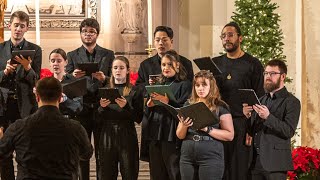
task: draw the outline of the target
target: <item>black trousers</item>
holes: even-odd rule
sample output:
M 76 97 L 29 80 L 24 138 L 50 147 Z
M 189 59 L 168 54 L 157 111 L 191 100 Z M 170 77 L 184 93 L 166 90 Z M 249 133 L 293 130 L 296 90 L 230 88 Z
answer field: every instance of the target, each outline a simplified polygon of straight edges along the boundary
M 249 159 L 250 147 L 246 146 L 245 144 L 246 130 L 247 126 L 246 123 L 247 120 L 241 117 L 239 118 L 233 118 L 234 130 L 235 133 L 233 141 L 227 142 L 223 142 L 224 146 L 225 162 L 225 170 L 223 179 L 226 180 L 246 180 L 248 175 L 248 167 Z
M 0 118 L 1 123 L 4 127 L 4 131 L 7 129 L 10 124 L 14 123 L 17 119 L 21 119 L 21 118 L 17 102 L 17 99 L 9 98 L 8 97 L 7 104 L 7 109 L 4 113 L 4 116 Z M 10 155 L 10 157 L 6 159 L 3 159 L 0 163 L 0 168 L 1 180 L 15 180 L 14 172 L 13 159 L 13 155 Z
M 120 172 L 123 180 L 137 180 L 139 171 L 139 156 L 138 141 L 135 127 L 133 122 L 131 125 L 109 124 L 104 125 L 100 134 L 99 153 L 100 158 L 99 179 L 104 180 L 117 180 L 118 174 L 118 165 L 120 168 Z
M 87 133 L 89 139 L 91 142 L 91 137 L 93 133 L 94 142 L 94 146 L 96 162 L 96 172 L 97 172 L 96 176 L 98 177 L 98 173 L 100 165 L 99 160 L 98 150 L 99 134 L 100 130 L 99 129 L 98 121 L 96 117 L 96 109 L 98 109 L 93 107 L 86 104 L 84 104 L 84 110 L 74 119 L 80 121 L 81 124 L 85 129 Z M 90 160 L 86 161 L 80 161 L 80 175 L 79 173 L 80 180 L 89 180 L 90 178 Z
M 180 174 L 179 165 L 180 149 L 176 149 L 176 143 L 174 142 L 160 141 L 151 141 L 149 147 L 149 152 L 150 160 L 149 164 L 150 170 L 150 175 L 152 180 L 180 180 L 181 178 Z
M 286 180 L 287 176 L 287 171 L 271 172 L 267 172 L 269 171 L 264 170 L 261 164 L 259 155 L 257 155 L 255 154 L 253 159 L 254 159 L 248 174 L 248 180 Z

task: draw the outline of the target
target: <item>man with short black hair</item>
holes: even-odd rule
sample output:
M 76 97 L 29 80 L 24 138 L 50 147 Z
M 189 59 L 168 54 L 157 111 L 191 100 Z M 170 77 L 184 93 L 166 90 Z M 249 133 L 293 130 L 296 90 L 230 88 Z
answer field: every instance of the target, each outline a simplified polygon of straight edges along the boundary
M 87 18 L 82 21 L 80 27 L 80 35 L 82 42 L 82 46 L 72 51 L 67 53 L 68 63 L 66 67 L 66 72 L 73 75 L 75 78 L 79 78 L 86 77 L 88 84 L 88 90 L 87 94 L 83 96 L 83 109 L 80 113 L 77 118 L 86 130 L 90 140 L 93 133 L 94 139 L 95 153 L 97 173 L 99 168 L 99 157 L 97 149 L 98 149 L 99 139 L 98 139 L 100 131 L 97 123 L 98 121 L 95 114 L 97 110 L 99 100 L 98 95 L 98 88 L 103 86 L 109 83 L 109 79 L 111 72 L 111 65 L 114 58 L 114 52 L 108 49 L 106 49 L 100 46 L 96 42 L 100 32 L 100 28 L 99 24 L 97 20 L 92 18 Z M 86 76 L 86 72 L 79 69 L 78 64 L 85 63 L 90 63 L 88 62 L 98 63 L 99 71 L 91 74 L 90 76 Z M 89 180 L 90 165 L 88 161 L 80 163 L 80 180 Z
M 251 155 L 248 180 L 262 180 L 266 179 L 279 180 L 287 180 L 287 171 L 293 170 L 293 164 L 291 154 L 291 139 L 294 135 L 299 121 L 301 107 L 300 102 L 295 96 L 288 92 L 284 84 L 287 72 L 286 64 L 281 60 L 276 59 L 268 62 L 264 72 L 264 87 L 266 94 L 259 99 L 262 105 L 256 104 L 250 107 L 246 104 L 243 105 L 243 113 L 248 119 L 250 127 L 250 135 L 252 136 Z
M 17 119 L 23 118 L 33 113 L 36 109 L 36 101 L 32 90 L 40 76 L 40 72 L 42 61 L 42 51 L 39 46 L 28 41 L 24 38 L 24 34 L 28 31 L 29 25 L 29 15 L 22 11 L 16 11 L 11 15 L 9 27 L 11 31 L 11 36 L 9 40 L 0 44 L 0 127 L 6 128 Z M 0 163 L 0 172 L 2 180 L 14 180 L 14 170 L 12 156 L 5 160 Z M 33 60 L 29 57 L 12 57 L 12 50 L 35 50 L 35 54 Z
M 249 147 L 245 144 L 246 134 L 247 133 L 246 120 L 242 112 L 242 103 L 240 98 L 238 89 L 254 89 L 259 98 L 264 94 L 263 85 L 263 66 L 259 60 L 241 49 L 241 44 L 243 37 L 239 26 L 236 22 L 227 23 L 222 30 L 220 37 L 224 48 L 226 52 L 226 54 L 213 58 L 213 60 L 223 73 L 215 76 L 222 98 L 230 107 L 233 120 L 235 136 L 233 140 L 229 142 L 224 142 L 225 158 L 225 169 L 224 180 L 242 180 L 247 178 L 247 173 L 248 169 L 247 167 L 249 156 Z
M 65 118 L 59 111 L 59 104 L 62 94 L 62 88 L 59 80 L 53 77 L 47 77 L 38 81 L 36 87 L 36 98 L 39 108 L 35 113 L 25 118 L 18 120 L 9 126 L 0 141 L 0 160 L 4 159 L 11 155 L 12 151 L 16 151 L 16 160 L 18 164 L 18 168 L 17 179 L 69 179 L 76 180 L 78 177 L 78 168 L 80 160 L 89 160 L 92 155 L 93 150 L 84 128 L 76 121 Z M 2 130 L 0 130 L 0 138 L 2 135 Z

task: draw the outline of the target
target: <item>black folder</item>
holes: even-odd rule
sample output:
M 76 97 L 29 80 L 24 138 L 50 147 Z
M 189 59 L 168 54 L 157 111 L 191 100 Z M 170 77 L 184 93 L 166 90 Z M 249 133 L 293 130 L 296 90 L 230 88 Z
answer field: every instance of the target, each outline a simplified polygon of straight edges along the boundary
M 101 98 L 108 99 L 111 101 L 111 104 L 115 104 L 115 102 L 116 104 L 115 99 L 120 98 L 121 98 L 121 96 L 118 89 L 116 88 L 99 88 L 99 95 Z
M 208 70 L 214 74 L 212 75 L 218 75 L 222 74 L 222 72 L 219 68 L 210 57 L 204 57 L 200 58 L 197 58 L 193 60 L 197 66 L 198 66 L 200 70 Z
M 257 96 L 254 90 L 252 89 L 238 89 L 240 94 L 240 98 L 242 103 L 246 103 L 250 106 L 257 104 L 261 105 L 261 104 L 258 97 Z
M 28 59 L 29 56 L 33 61 L 35 54 L 35 50 L 13 50 L 12 53 L 12 57 L 10 63 L 11 64 L 21 64 L 15 60 L 15 57 L 18 56 L 20 57 L 21 54 L 24 58 Z
M 170 85 L 149 85 L 144 87 L 146 88 L 146 89 L 149 95 L 150 95 L 150 94 L 155 92 L 159 94 L 164 95 L 166 94 L 169 99 L 175 101 L 176 101 L 175 97 L 170 87 Z M 159 103 L 158 101 L 154 101 L 154 102 L 157 106 Z
M 86 76 L 91 76 L 91 74 L 99 71 L 99 68 L 98 63 L 92 62 L 85 62 L 83 63 L 79 63 L 78 65 L 78 69 L 79 69 L 86 72 Z
M 194 124 L 190 127 L 195 130 L 196 130 L 219 123 L 220 121 L 218 117 L 213 113 L 215 112 L 211 112 L 209 108 L 202 102 L 197 103 L 179 108 L 174 108 L 173 106 L 160 102 L 161 106 L 162 104 L 175 118 L 178 114 L 186 119 L 188 117 L 192 119 L 193 123 Z
M 87 79 L 85 78 L 80 78 L 82 79 L 78 79 L 69 83 L 66 83 L 62 84 L 63 89 L 63 93 L 66 94 L 67 97 L 71 98 L 84 96 L 87 92 Z

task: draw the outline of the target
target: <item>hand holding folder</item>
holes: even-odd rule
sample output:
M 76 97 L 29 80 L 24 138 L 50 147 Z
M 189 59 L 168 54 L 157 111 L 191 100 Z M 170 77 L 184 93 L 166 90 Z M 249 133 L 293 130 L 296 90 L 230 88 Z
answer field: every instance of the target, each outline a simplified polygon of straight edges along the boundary
M 257 96 L 254 90 L 252 89 L 237 89 L 239 90 L 241 102 L 244 103 L 248 104 L 250 106 L 257 104 L 261 105 L 261 104 L 258 97 Z
M 115 102 L 116 104 L 115 99 L 120 98 L 121 98 L 121 96 L 118 89 L 114 88 L 99 88 L 99 96 L 104 99 L 107 99 L 111 101 L 111 104 L 115 104 Z
M 86 72 L 86 76 L 91 76 L 91 74 L 99 71 L 99 68 L 98 63 L 92 62 L 86 62 L 84 63 L 79 63 L 78 65 L 78 69 L 79 69 Z
M 215 75 L 219 75 L 223 73 L 222 72 L 219 68 L 210 57 L 204 57 L 200 58 L 197 58 L 193 60 L 197 66 L 198 66 L 200 70 L 208 70 L 212 73 L 213 73 L 214 77 Z
M 170 87 L 170 85 L 152 85 L 148 86 L 145 86 L 146 89 L 149 95 L 151 95 L 153 93 L 157 93 L 164 96 L 166 95 L 170 100 L 176 101 L 175 97 Z M 157 101 L 153 102 L 157 105 L 159 104 L 159 101 Z
M 194 104 L 179 108 L 175 108 L 170 105 L 160 102 L 160 104 L 164 106 L 175 118 L 178 114 L 184 118 L 188 117 L 192 119 L 193 125 L 190 127 L 195 130 L 196 130 L 219 123 L 220 121 L 218 117 L 212 112 L 210 110 L 203 102 L 196 103 Z

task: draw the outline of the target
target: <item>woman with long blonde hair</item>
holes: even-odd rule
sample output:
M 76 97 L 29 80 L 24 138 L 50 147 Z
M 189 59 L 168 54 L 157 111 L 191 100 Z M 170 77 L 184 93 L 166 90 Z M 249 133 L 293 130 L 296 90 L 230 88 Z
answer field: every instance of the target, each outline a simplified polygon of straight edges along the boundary
M 212 112 L 215 115 L 219 118 L 220 122 L 219 124 L 215 124 L 196 130 L 191 129 L 193 122 L 189 117 L 183 118 L 185 117 L 178 116 L 179 122 L 176 132 L 177 137 L 183 140 L 181 148 L 180 165 L 181 179 L 186 180 L 193 180 L 194 178 L 202 180 L 209 180 L 213 179 L 217 180 L 222 178 L 224 170 L 224 151 L 222 141 L 233 141 L 234 133 L 232 118 L 227 105 L 221 98 L 215 79 L 209 71 L 202 70 L 194 75 L 192 94 L 187 104 L 193 104 L 203 102 Z

